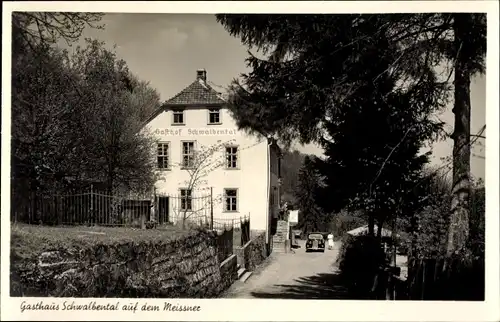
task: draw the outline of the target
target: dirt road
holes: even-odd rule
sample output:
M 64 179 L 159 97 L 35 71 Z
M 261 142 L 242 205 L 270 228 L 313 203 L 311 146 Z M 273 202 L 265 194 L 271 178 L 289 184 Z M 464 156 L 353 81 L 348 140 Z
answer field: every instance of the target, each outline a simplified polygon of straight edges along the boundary
M 343 299 L 347 298 L 346 290 L 342 285 L 337 272 L 337 268 L 334 265 L 339 249 L 339 245 L 337 242 L 333 250 L 325 250 L 325 252 L 305 253 L 304 241 L 299 241 L 300 248 L 294 249 L 295 253 L 281 254 L 273 253 L 266 264 L 258 270 L 244 283 L 238 281 L 232 286 L 227 294 L 226 298 L 260 298 L 293 299 Z

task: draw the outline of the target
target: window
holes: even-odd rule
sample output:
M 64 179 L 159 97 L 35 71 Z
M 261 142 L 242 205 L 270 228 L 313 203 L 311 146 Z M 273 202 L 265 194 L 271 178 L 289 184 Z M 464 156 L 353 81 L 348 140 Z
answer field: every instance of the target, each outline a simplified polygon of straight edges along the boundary
M 173 110 L 173 124 L 184 124 L 184 110 Z
M 224 190 L 225 202 L 225 211 L 228 212 L 236 212 L 237 210 L 237 189 L 226 189 Z
M 160 142 L 159 144 L 158 142 L 157 155 L 157 165 L 158 169 L 160 169 L 164 170 L 169 168 L 169 143 L 167 142 Z
M 209 109 L 209 124 L 221 124 L 220 117 L 220 109 Z
M 183 142 L 182 143 L 182 167 L 187 168 L 193 168 L 194 166 L 194 141 L 185 141 Z
M 234 169 L 238 168 L 238 147 L 236 146 L 230 146 L 226 147 L 226 168 L 230 169 Z
M 191 189 L 182 189 L 180 190 L 181 196 L 181 210 L 184 211 L 191 211 L 192 209 L 192 196 Z

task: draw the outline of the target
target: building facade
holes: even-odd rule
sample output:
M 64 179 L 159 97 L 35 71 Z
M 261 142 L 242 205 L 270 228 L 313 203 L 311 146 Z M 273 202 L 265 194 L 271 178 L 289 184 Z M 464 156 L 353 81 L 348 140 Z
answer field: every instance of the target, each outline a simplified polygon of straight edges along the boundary
M 271 218 L 276 217 L 279 211 L 280 187 L 280 148 L 273 139 L 260 136 L 251 135 L 239 130 L 226 105 L 226 101 L 208 84 L 206 70 L 197 70 L 195 81 L 165 103 L 148 121 L 144 129 L 155 136 L 156 142 L 156 149 L 158 180 L 155 185 L 155 194 L 158 199 L 155 204 L 154 215 L 159 222 L 174 222 L 187 218 L 199 221 L 209 220 L 213 213 L 214 222 L 230 223 L 239 220 L 244 216 L 250 216 L 250 225 L 252 230 L 264 230 L 270 232 Z

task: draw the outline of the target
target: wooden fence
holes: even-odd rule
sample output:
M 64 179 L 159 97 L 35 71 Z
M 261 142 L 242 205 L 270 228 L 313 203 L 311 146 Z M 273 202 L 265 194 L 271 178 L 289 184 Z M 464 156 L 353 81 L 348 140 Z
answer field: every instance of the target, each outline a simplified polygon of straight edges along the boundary
M 384 260 L 378 259 L 376 268 L 371 270 L 365 268 L 370 267 L 370 255 L 375 253 L 366 246 L 371 245 L 369 238 L 364 244 L 356 244 L 353 237 L 345 238 L 338 258 L 340 259 L 339 266 L 348 283 L 354 298 L 361 299 L 394 300 L 421 300 L 444 301 L 483 301 L 485 297 L 485 271 L 484 258 L 467 258 L 459 257 L 447 258 L 443 257 L 419 259 L 410 257 L 408 261 L 408 274 L 406 279 L 400 277 L 401 267 L 390 267 L 388 258 Z M 361 243 L 360 235 L 355 238 Z M 347 250 L 351 252 L 350 256 L 346 255 Z M 347 262 L 342 261 L 349 257 Z
M 406 281 L 399 276 L 400 272 L 399 268 L 395 267 L 385 266 L 381 266 L 378 270 L 373 281 L 373 284 L 371 284 L 371 290 L 367 290 L 369 295 L 366 297 L 370 299 L 381 300 L 408 300 L 408 294 L 407 285 Z
M 484 261 L 480 260 L 467 261 L 460 258 L 449 259 L 445 258 L 415 259 L 413 257 L 409 262 L 408 278 L 405 280 L 398 276 L 397 269 L 389 267 L 381 267 L 378 273 L 371 292 L 373 299 L 384 300 L 418 300 L 441 301 L 484 301 L 484 286 L 485 284 Z
M 440 300 L 444 301 L 448 300 L 461 301 L 483 301 L 485 296 L 484 292 L 485 288 L 485 269 L 484 260 L 480 259 L 476 259 L 469 261 L 459 258 L 447 259 L 449 258 L 418 259 L 410 258 L 408 268 L 408 295 L 410 300 Z

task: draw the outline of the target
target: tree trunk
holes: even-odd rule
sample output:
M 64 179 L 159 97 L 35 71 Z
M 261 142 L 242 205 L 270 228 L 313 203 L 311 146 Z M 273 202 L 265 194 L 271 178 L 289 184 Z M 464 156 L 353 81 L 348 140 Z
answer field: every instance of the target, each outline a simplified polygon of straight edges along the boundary
M 381 220 L 380 219 L 377 223 L 377 238 L 380 239 L 381 239 L 382 235 L 382 229 L 383 221 Z
M 370 236 L 374 236 L 374 232 L 375 218 L 375 214 L 373 213 L 369 213 L 368 224 L 368 233 Z
M 417 257 L 418 253 L 417 252 L 417 241 L 418 223 L 418 219 L 415 213 L 413 215 L 410 220 L 411 230 L 411 242 L 410 247 L 408 251 L 409 255 L 409 258 L 413 258 Z
M 384 214 L 384 212 L 380 211 L 377 214 L 376 218 L 377 220 L 377 235 L 376 235 L 379 240 L 381 240 L 382 234 L 382 228 L 385 222 L 386 218 Z
M 470 179 L 470 116 L 471 112 L 470 99 L 470 82 L 471 72 L 468 65 L 472 57 L 468 54 L 467 38 L 471 27 L 471 18 L 470 14 L 455 14 L 454 21 L 455 48 L 458 50 L 456 63 L 454 72 L 455 76 L 454 83 L 454 105 L 453 112 L 455 116 L 454 132 L 451 138 L 454 140 L 453 153 L 453 183 L 451 207 L 451 214 L 447 246 L 447 255 L 450 256 L 454 253 L 458 252 L 464 248 L 468 239 L 469 229 L 469 209 Z
M 114 170 L 111 169 L 111 167 L 110 165 L 109 170 L 107 176 L 107 192 L 109 196 L 113 196 L 114 176 Z

